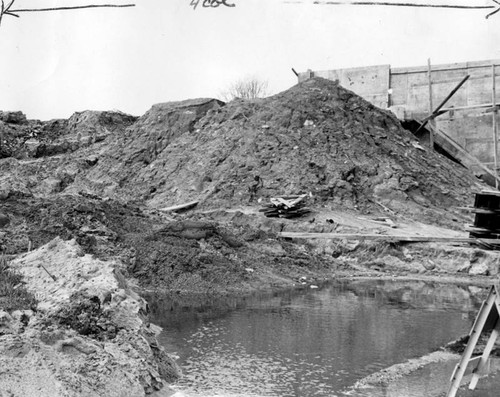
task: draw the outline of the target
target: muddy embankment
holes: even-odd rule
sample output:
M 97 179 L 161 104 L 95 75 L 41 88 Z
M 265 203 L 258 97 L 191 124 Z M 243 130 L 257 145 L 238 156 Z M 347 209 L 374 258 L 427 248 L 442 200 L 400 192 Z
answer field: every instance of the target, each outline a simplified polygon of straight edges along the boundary
M 334 82 L 313 78 L 273 97 L 249 101 L 236 100 L 226 104 L 210 98 L 157 104 L 139 118 L 116 112 L 79 112 L 67 120 L 30 121 L 21 113 L 0 112 L 0 243 L 10 271 L 23 275 L 25 285 L 17 284 L 0 297 L 0 303 L 9 301 L 5 295 L 23 287 L 35 297 L 37 303 L 3 308 L 0 332 L 1 368 L 19 368 L 0 372 L 0 389 L 15 395 L 55 396 L 162 394 L 162 387 L 176 376 L 175 365 L 155 342 L 154 329 L 147 321 L 147 304 L 139 295 L 145 291 L 165 291 L 172 300 L 188 301 L 188 297 L 210 295 L 241 295 L 256 291 L 305 286 L 340 277 L 396 277 L 487 284 L 497 281 L 500 255 L 463 244 L 394 243 L 357 240 L 278 239 L 279 231 L 346 233 L 428 235 L 461 238 L 472 216 L 460 209 L 473 203 L 473 192 L 485 187 L 469 171 L 419 144 L 392 114 L 378 109 Z M 294 194 L 308 194 L 309 215 L 297 219 L 267 218 L 258 210 L 273 197 Z M 197 207 L 181 213 L 161 209 L 195 200 Z
M 32 309 L 16 310 L 11 312 L 1 311 L 0 346 L 0 359 L 2 371 L 0 375 L 1 396 L 125 396 L 159 395 L 166 382 L 175 380 L 179 373 L 177 366 L 156 342 L 156 328 L 147 321 L 148 308 L 146 301 L 133 291 L 120 271 L 120 264 L 112 261 L 102 261 L 84 253 L 75 240 L 65 241 L 57 237 L 48 244 L 14 259 L 9 267 L 23 276 L 26 288 L 38 302 Z

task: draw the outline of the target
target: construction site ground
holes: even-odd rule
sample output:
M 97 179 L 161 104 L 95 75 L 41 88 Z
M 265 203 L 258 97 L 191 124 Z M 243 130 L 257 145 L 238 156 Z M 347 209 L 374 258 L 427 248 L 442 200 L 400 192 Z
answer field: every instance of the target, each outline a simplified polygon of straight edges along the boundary
M 44 122 L 28 119 L 21 113 L 0 113 L 0 244 L 9 269 L 24 276 L 24 287 L 38 302 L 28 307 L 9 307 L 11 289 L 0 296 L 0 334 L 1 368 L 17 367 L 17 372 L 0 372 L 0 396 L 169 395 L 166 385 L 179 375 L 174 362 L 154 340 L 154 325 L 149 324 L 147 304 L 141 296 L 159 290 L 185 302 L 211 296 L 237 295 L 295 287 L 303 282 L 314 285 L 338 278 L 402 278 L 489 286 L 498 281 L 500 254 L 465 241 L 474 216 L 466 209 L 474 203 L 474 192 L 490 188 L 464 167 L 420 144 L 391 113 L 381 110 L 336 83 L 321 79 L 311 79 L 269 98 L 225 103 L 214 99 L 200 99 L 154 105 L 144 116 L 136 117 L 117 112 L 84 111 L 65 119 Z M 306 194 L 305 204 L 311 212 L 296 218 L 268 218 L 260 211 L 272 198 Z M 346 238 L 309 238 L 304 233 L 345 234 Z M 188 209 L 173 211 L 170 207 L 193 203 Z M 289 238 L 286 233 L 302 233 L 300 237 Z

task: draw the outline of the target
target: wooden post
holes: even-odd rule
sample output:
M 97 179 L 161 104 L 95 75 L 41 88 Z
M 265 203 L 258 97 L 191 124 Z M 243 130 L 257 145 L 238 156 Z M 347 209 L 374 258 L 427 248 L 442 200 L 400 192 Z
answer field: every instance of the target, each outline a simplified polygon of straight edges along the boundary
M 479 356 L 472 358 L 473 352 L 480 337 L 491 311 L 495 305 L 498 309 L 498 295 L 496 287 L 494 285 L 490 290 L 488 297 L 483 303 L 472 328 L 469 334 L 469 339 L 461 359 L 457 365 L 452 375 L 450 387 L 448 391 L 447 397 L 455 397 L 467 368 L 470 363 L 476 365 L 477 360 L 481 368 L 484 367 L 484 363 L 487 361 L 489 354 L 484 356 Z M 477 381 L 474 376 L 470 385 L 475 388 Z M 495 344 L 490 339 L 487 344 L 487 349 L 491 350 L 490 345 Z M 473 373 L 477 373 L 477 365 Z M 498 312 L 497 317 L 494 321 L 498 321 Z M 494 336 L 498 336 L 495 332 Z
M 473 372 L 473 375 L 469 387 L 470 390 L 474 390 L 476 387 L 480 377 L 482 373 L 487 365 L 488 359 L 494 346 L 497 339 L 500 334 L 500 321 L 497 320 L 495 326 L 491 333 L 489 337 L 486 345 L 481 356 L 480 357 L 479 362 L 477 366 Z
M 433 109 L 432 90 L 432 78 L 431 65 L 431 61 L 429 57 L 428 60 L 428 78 L 429 100 L 429 114 L 433 114 Z M 432 151 L 434 148 L 434 135 L 433 128 L 435 121 L 431 119 L 430 124 L 431 122 L 431 127 L 429 130 L 430 147 Z
M 496 97 L 496 76 L 495 63 L 492 66 L 492 101 L 493 107 L 492 118 L 493 116 L 492 123 L 493 139 L 494 145 L 493 143 L 494 157 L 494 171 L 498 179 L 498 157 L 497 159 L 498 153 L 497 146 L 498 142 L 497 129 L 497 120 Z M 498 189 L 499 186 L 497 178 L 495 181 L 495 187 Z

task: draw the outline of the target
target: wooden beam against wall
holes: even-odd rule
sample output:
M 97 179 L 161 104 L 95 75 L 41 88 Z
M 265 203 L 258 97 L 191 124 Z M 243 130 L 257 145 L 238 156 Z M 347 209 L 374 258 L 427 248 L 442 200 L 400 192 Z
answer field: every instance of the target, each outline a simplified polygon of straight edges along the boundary
M 466 75 L 460 82 L 436 108 L 423 122 L 420 126 L 415 132 L 416 133 L 426 126 L 429 120 L 432 120 L 440 114 L 441 109 L 448 101 L 462 86 L 470 77 L 470 75 Z
M 450 137 L 445 133 L 436 127 L 434 131 L 436 140 L 438 140 L 438 144 L 455 157 L 462 164 L 470 169 L 472 166 L 476 166 L 489 175 L 498 183 L 500 182 L 499 178 L 495 172 L 487 167 L 474 156 L 468 152 L 457 143 Z M 452 154 L 446 146 L 451 146 L 458 153 Z
M 432 115 L 433 113 L 433 108 L 432 87 L 432 74 L 431 61 L 429 57 L 428 60 L 428 79 L 429 101 L 429 114 Z M 430 147 L 432 151 L 434 148 L 434 135 L 433 128 L 430 128 L 429 131 Z M 434 120 L 430 120 L 430 124 L 434 123 Z
M 486 103 L 488 104 L 469 105 L 465 106 L 461 106 L 446 108 L 441 109 L 441 111 L 445 112 L 452 111 L 469 110 L 486 108 L 485 112 L 490 112 L 494 111 L 494 105 L 495 104 Z M 497 104 L 496 108 L 498 108 L 500 105 Z
M 492 101 L 493 105 L 492 120 L 493 140 L 494 140 L 493 148 L 494 152 L 494 170 L 496 177 L 495 182 L 495 186 L 498 190 L 499 185 L 498 180 L 498 157 L 497 159 L 498 154 L 497 147 L 498 143 L 497 128 L 497 121 L 496 98 L 496 74 L 495 65 L 493 64 L 491 68 L 492 70 Z

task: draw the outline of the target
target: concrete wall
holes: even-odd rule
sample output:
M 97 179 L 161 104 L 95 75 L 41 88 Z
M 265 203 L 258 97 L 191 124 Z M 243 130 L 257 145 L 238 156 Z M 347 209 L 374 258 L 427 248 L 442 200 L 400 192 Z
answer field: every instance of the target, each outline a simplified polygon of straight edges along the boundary
M 493 113 L 486 110 L 492 105 L 492 64 L 496 65 L 496 103 L 500 103 L 500 60 L 481 61 L 436 65 L 432 65 L 431 72 L 433 108 L 436 108 L 466 75 L 471 75 L 466 82 L 446 104 L 444 108 L 485 105 L 480 108 L 450 111 L 436 118 L 437 127 L 486 165 L 493 168 L 493 136 L 492 127 Z M 391 68 L 389 64 L 380 66 L 322 71 L 307 71 L 298 75 L 299 82 L 314 76 L 335 80 L 339 80 L 340 84 L 356 93 L 381 108 L 392 110 L 400 119 L 411 120 L 421 120 L 430 114 L 429 105 L 429 90 L 428 65 L 422 66 L 399 68 Z M 500 130 L 500 119 L 497 111 L 497 124 Z
M 389 105 L 389 99 L 388 92 L 390 81 L 390 65 L 382 65 L 378 66 L 346 69 L 331 70 L 300 73 L 298 77 L 300 82 L 313 76 L 317 77 L 321 77 L 332 80 L 339 80 L 340 84 L 371 102 L 376 106 L 382 108 L 387 108 Z

